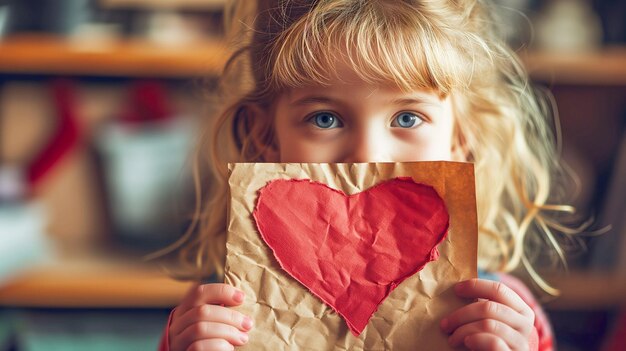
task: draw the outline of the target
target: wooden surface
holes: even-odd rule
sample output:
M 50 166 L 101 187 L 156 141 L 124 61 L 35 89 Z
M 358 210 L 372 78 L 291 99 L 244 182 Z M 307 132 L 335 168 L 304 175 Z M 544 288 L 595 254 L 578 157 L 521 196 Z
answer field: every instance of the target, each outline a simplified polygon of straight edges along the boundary
M 148 308 L 169 308 L 177 305 L 191 284 L 172 280 L 159 267 L 104 258 L 85 257 L 58 259 L 27 271 L 10 281 L 0 286 L 0 306 L 39 307 L 78 307 L 87 308 L 100 307 L 115 308 L 119 307 Z
M 561 296 L 553 299 L 545 304 L 546 308 L 556 310 L 585 310 L 614 309 L 618 307 L 626 307 L 626 277 L 615 274 L 592 272 L 572 272 L 566 275 L 551 277 L 547 279 L 561 290 Z
M 171 308 L 178 304 L 192 283 L 175 281 L 169 278 L 159 267 L 112 258 L 83 256 L 82 258 L 61 258 L 32 269 L 0 287 L 0 306 L 25 307 L 118 308 L 128 307 L 135 308 Z M 547 302 L 546 308 L 554 310 L 580 310 L 609 309 L 626 306 L 626 278 L 608 274 L 584 272 L 573 272 L 567 275 L 548 277 L 549 281 L 562 291 L 562 295 Z
M 97 46 L 92 42 L 75 42 L 71 40 L 42 35 L 22 35 L 6 38 L 0 42 L 0 73 L 58 74 L 110 76 L 200 77 L 218 75 L 227 59 L 228 51 L 226 45 L 217 39 L 200 43 L 177 46 L 165 46 L 143 41 L 132 40 L 105 42 L 97 41 Z M 571 54 L 534 52 L 521 54 L 521 58 L 526 65 L 533 79 L 557 84 L 606 85 L 626 85 L 626 47 L 608 47 L 596 52 Z
M 521 57 L 533 79 L 550 83 L 588 85 L 626 85 L 626 47 L 608 47 L 596 52 L 580 53 L 573 54 L 559 53 L 534 52 L 529 54 L 522 54 Z
M 226 48 L 220 41 L 208 41 L 200 43 L 177 46 L 160 45 L 144 41 L 116 41 L 92 43 L 84 41 L 74 41 L 50 36 L 34 35 L 24 35 L 6 38 L 0 42 L 0 73 L 72 75 L 117 76 L 192 77 L 214 76 L 220 73 L 227 56 Z

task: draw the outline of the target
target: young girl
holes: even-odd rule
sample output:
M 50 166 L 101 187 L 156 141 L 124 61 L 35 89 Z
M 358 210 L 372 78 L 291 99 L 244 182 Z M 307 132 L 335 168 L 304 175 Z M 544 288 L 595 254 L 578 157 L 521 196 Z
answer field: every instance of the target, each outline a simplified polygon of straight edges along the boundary
M 480 0 L 258 0 L 247 0 L 234 3 L 231 28 L 239 28 L 234 38 L 241 46 L 228 61 L 223 80 L 221 101 L 225 104 L 199 151 L 211 149 L 215 189 L 209 202 L 199 201 L 200 227 L 189 232 L 176 246 L 182 260 L 195 270 L 194 278 L 204 278 L 213 273 L 222 276 L 226 227 L 226 162 L 392 162 L 438 160 L 466 161 L 475 163 L 479 226 L 479 268 L 485 272 L 509 272 L 522 266 L 544 290 L 550 290 L 531 265 L 541 242 L 561 253 L 549 228 L 555 224 L 543 212 L 570 209 L 565 206 L 547 205 L 558 166 L 553 139 L 542 105 L 537 102 L 518 60 L 497 36 L 494 22 Z M 454 290 L 459 297 L 476 300 L 445 317 L 439 325 L 453 347 L 463 346 L 473 350 L 552 350 L 550 326 L 526 286 L 505 273 L 481 273 L 481 278 L 457 283 Z M 161 346 L 162 350 L 229 350 L 246 343 L 254 321 L 228 307 L 241 304 L 246 297 L 236 288 L 223 284 L 205 284 L 194 287 L 172 313 Z

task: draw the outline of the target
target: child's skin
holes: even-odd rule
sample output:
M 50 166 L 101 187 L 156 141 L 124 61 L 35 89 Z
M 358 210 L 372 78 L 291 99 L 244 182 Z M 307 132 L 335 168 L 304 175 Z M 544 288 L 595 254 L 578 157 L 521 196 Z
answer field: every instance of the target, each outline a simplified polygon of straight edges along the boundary
M 265 117 L 259 109 L 257 118 L 274 118 L 277 143 L 276 147 L 268 149 L 265 159 L 278 162 L 391 162 L 440 160 L 465 161 L 464 151 L 453 138 L 454 112 L 449 97 L 442 99 L 435 93 L 421 90 L 408 93 L 389 87 L 367 85 L 348 69 L 341 69 L 341 80 L 334 79 L 328 87 L 312 86 L 289 90 L 277 99 Z M 455 347 L 463 345 L 472 350 L 528 350 L 528 337 L 533 330 L 534 312 L 515 292 L 502 283 L 479 279 L 473 279 L 456 284 L 454 290 L 459 297 L 476 301 L 453 312 L 440 322 L 441 330 L 449 335 L 449 343 Z M 244 296 L 240 290 L 225 284 L 205 284 L 192 289 L 173 313 L 169 331 L 170 350 L 232 350 L 248 341 L 247 333 L 253 326 L 252 319 L 224 306 L 236 306 L 242 303 Z

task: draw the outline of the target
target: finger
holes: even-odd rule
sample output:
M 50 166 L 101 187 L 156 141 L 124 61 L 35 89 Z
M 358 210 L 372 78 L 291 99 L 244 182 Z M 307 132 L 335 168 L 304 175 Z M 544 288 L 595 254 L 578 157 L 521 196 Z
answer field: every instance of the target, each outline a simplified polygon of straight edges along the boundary
M 172 324 L 170 329 L 171 335 L 176 335 L 180 333 L 193 323 L 204 321 L 207 322 L 213 322 L 227 324 L 235 327 L 242 331 L 247 331 L 251 329 L 253 325 L 252 319 L 232 309 L 220 306 L 204 304 L 205 305 L 196 306 L 186 312 L 176 320 Z
M 234 346 L 227 341 L 223 339 L 206 339 L 204 340 L 199 340 L 192 343 L 186 350 L 187 351 L 234 351 Z
M 524 336 L 514 329 L 505 323 L 491 319 L 486 319 L 464 325 L 455 330 L 448 340 L 451 346 L 456 347 L 463 345 L 465 339 L 469 336 L 474 334 L 485 333 L 496 335 L 501 339 L 512 349 L 518 345 L 521 345 L 528 342 Z
M 182 315 L 193 307 L 205 304 L 213 304 L 229 306 L 233 306 L 240 305 L 243 301 L 245 296 L 242 291 L 227 284 L 218 284 L 211 284 L 197 285 L 191 288 L 175 310 L 173 316 L 176 318 Z
M 478 333 L 467 336 L 464 340 L 464 345 L 469 349 L 475 351 L 507 351 L 511 350 L 505 342 L 497 336 L 493 334 L 487 333 Z
M 534 320 L 534 313 L 530 307 L 521 299 L 521 297 L 506 285 L 499 282 L 481 279 L 472 279 L 455 284 L 455 293 L 460 297 L 467 298 L 492 300 L 508 306 L 525 316 Z
M 491 319 L 505 323 L 521 333 L 525 335 L 529 334 L 532 330 L 533 324 L 531 320 L 508 306 L 494 301 L 482 300 L 470 304 L 460 308 L 442 320 L 441 325 L 442 329 L 448 333 L 452 332 L 457 328 L 469 323 L 487 319 Z
M 172 344 L 179 349 L 184 350 L 196 341 L 208 339 L 224 339 L 234 346 L 240 346 L 248 342 L 248 334 L 240 331 L 234 327 L 226 324 L 211 322 L 198 322 L 189 326 L 181 333 L 173 338 Z

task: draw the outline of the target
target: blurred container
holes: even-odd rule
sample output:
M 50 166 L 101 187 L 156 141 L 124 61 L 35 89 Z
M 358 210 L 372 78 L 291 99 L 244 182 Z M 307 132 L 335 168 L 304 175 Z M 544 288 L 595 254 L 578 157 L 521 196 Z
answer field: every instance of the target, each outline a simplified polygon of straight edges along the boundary
M 47 32 L 62 35 L 67 35 L 72 34 L 77 27 L 82 24 L 88 22 L 91 18 L 93 10 L 93 0 L 12 0 L 7 2 L 10 9 L 9 24 L 9 29 L 11 33 L 22 32 Z
M 159 246 L 180 233 L 181 223 L 176 213 L 176 203 L 184 173 L 184 167 L 190 147 L 192 132 L 191 127 L 181 119 L 174 119 L 170 121 L 148 123 L 137 129 L 118 124 L 107 127 L 99 137 L 99 147 L 103 153 L 104 159 L 106 188 L 108 192 L 109 206 L 115 232 L 122 241 L 146 247 Z
M 545 51 L 571 53 L 590 51 L 597 49 L 602 45 L 602 24 L 599 17 L 593 10 L 590 4 L 584 0 L 551 0 L 547 4 L 540 16 L 536 18 L 535 23 L 537 38 L 537 43 L 540 49 Z
M 1 3 L 0 4 L 0 38 L 4 37 L 8 29 L 8 22 L 10 13 L 10 9 L 9 5 Z
M 44 208 L 38 201 L 26 200 L 26 186 L 23 174 L 16 166 L 1 165 L 0 170 L 0 282 L 6 281 L 28 268 L 40 262 L 49 256 L 49 243 L 45 234 L 46 218 Z
M 190 119 L 172 114 L 167 106 L 166 98 L 162 87 L 153 83 L 139 83 L 135 88 L 131 105 L 132 110 L 120 120 L 103 128 L 97 142 L 102 158 L 104 170 L 107 205 L 114 233 L 119 241 L 141 249 L 152 249 L 160 247 L 181 235 L 184 220 L 178 207 L 183 201 L 187 191 L 184 181 L 187 174 L 185 166 L 192 144 L 194 129 Z

